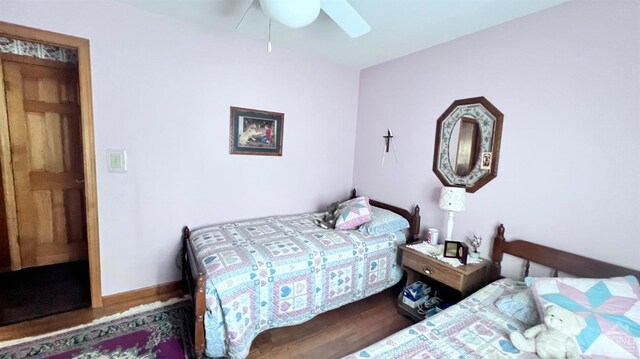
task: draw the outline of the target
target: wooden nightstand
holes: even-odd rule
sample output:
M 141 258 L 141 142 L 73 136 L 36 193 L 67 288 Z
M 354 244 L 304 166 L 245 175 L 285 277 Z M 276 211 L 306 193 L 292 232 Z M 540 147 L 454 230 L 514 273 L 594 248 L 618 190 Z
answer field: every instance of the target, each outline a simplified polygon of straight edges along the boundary
M 485 260 L 477 264 L 470 264 L 457 267 L 454 267 L 431 256 L 422 253 L 402 245 L 399 247 L 402 252 L 402 267 L 407 273 L 407 285 L 421 279 L 422 276 L 426 276 L 437 282 L 447 286 L 460 293 L 462 298 L 466 297 L 486 284 L 486 271 L 489 261 Z M 398 299 L 398 312 L 404 315 L 408 315 L 414 319 L 419 320 L 424 319 L 424 316 L 420 316 L 417 311 L 402 303 L 402 292 Z

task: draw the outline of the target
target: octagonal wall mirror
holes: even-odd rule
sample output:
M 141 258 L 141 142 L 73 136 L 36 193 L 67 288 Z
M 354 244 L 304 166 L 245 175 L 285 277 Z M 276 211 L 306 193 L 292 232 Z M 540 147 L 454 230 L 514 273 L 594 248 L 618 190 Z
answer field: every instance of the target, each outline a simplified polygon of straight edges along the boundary
M 473 193 L 497 176 L 502 128 L 503 114 L 484 97 L 477 97 L 454 101 L 438 119 L 435 140 L 433 170 L 444 186 L 465 187 L 467 192 Z

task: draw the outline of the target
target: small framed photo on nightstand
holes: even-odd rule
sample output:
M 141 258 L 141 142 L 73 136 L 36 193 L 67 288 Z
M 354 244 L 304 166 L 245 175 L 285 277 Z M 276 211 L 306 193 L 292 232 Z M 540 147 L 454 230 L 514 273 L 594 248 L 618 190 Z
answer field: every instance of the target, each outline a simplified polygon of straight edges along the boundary
M 455 241 L 445 241 L 444 247 L 444 251 L 443 256 L 447 258 L 457 258 L 461 263 L 466 265 L 467 261 L 468 250 L 468 246 L 464 243 Z

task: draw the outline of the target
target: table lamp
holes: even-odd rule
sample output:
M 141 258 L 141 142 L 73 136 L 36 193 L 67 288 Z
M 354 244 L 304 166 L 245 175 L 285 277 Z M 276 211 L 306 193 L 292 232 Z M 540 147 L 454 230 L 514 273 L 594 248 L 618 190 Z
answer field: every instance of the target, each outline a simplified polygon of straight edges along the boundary
M 441 191 L 439 206 L 442 209 L 449 212 L 448 219 L 446 239 L 447 241 L 451 241 L 454 221 L 453 220 L 454 212 L 463 211 L 465 210 L 465 201 L 466 189 L 459 187 L 444 187 Z

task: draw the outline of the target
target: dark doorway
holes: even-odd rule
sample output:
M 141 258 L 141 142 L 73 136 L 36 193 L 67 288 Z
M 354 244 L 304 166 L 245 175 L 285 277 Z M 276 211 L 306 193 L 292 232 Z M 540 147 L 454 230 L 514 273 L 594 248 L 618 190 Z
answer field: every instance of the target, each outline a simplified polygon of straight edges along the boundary
M 91 306 L 89 271 L 87 260 L 29 268 L 13 272 L 0 273 L 0 326 Z

